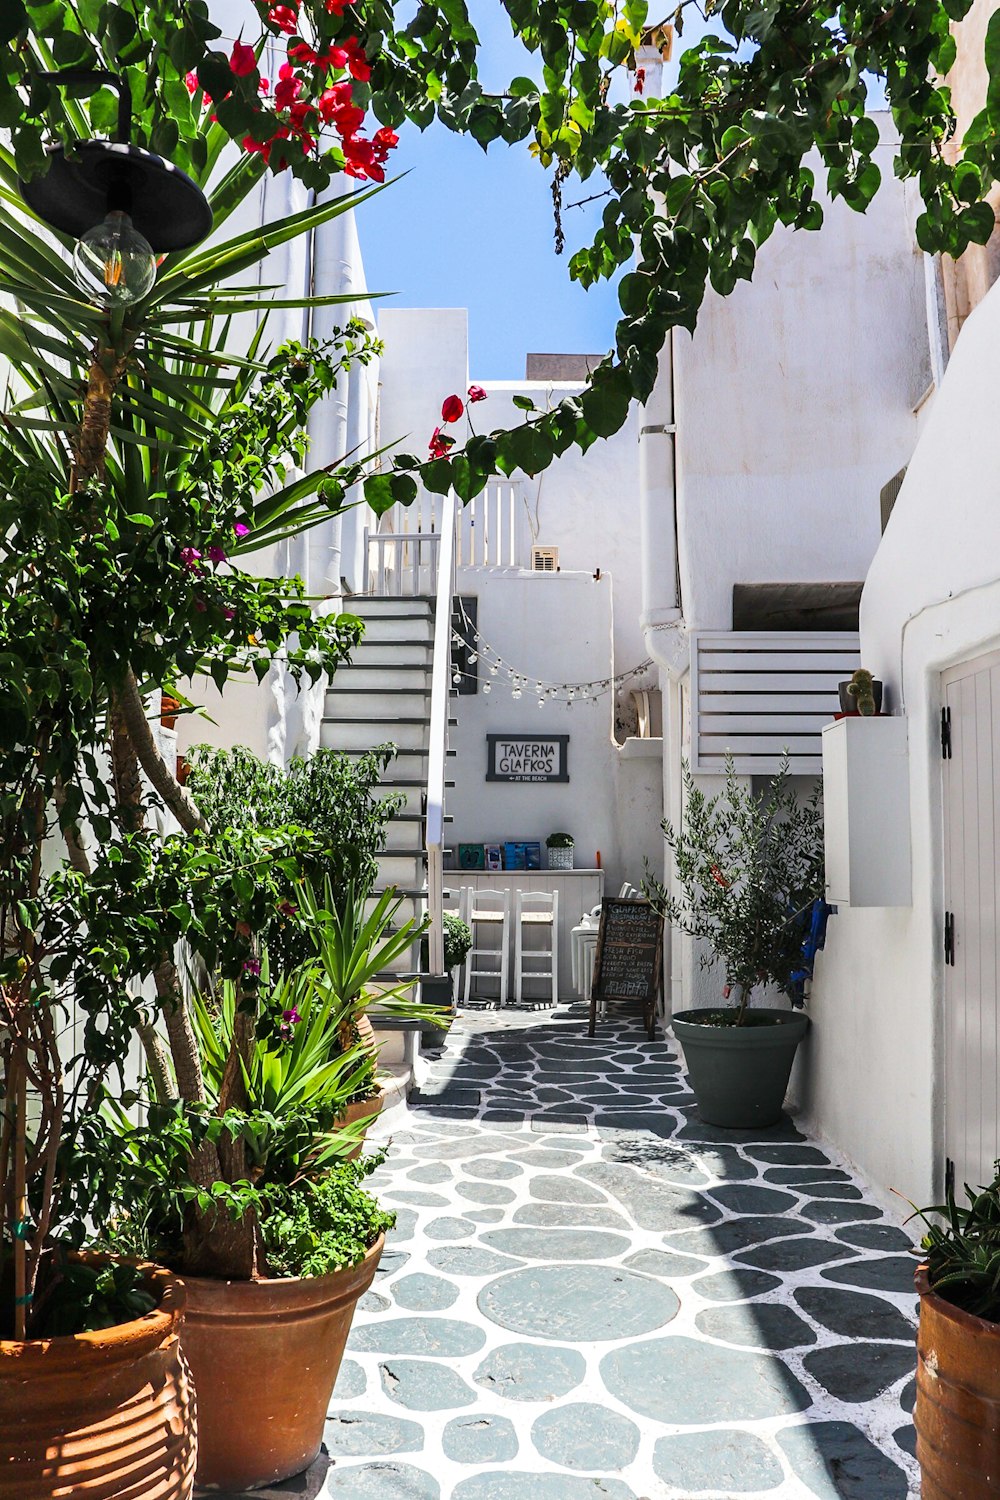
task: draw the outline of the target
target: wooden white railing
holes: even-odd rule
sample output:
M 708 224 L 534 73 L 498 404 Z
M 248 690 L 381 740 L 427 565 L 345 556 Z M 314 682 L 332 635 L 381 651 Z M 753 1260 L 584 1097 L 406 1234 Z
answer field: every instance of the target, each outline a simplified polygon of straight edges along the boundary
M 732 754 L 738 774 L 774 774 L 786 751 L 793 774 L 820 774 L 822 770 L 821 729 L 839 709 L 838 683 L 850 677 L 860 664 L 859 636 L 850 632 L 696 632 L 692 634 L 691 712 L 692 716 L 691 766 L 695 772 L 714 773 L 724 771 L 727 752 Z
M 519 480 L 492 480 L 482 494 L 463 506 L 452 497 L 445 498 L 421 491 L 410 506 L 396 506 L 384 516 L 380 530 L 364 532 L 368 592 L 378 595 L 409 596 L 434 593 L 438 568 L 438 549 L 445 526 L 452 532 L 456 567 L 528 567 L 530 560 L 531 528 Z
M 444 975 L 444 940 L 443 921 L 444 877 L 443 873 L 445 776 L 451 671 L 451 639 L 453 603 L 455 592 L 455 495 L 449 492 L 442 507 L 440 542 L 436 557 L 434 639 L 432 667 L 425 832 L 425 846 L 427 857 L 427 907 L 431 922 L 429 930 L 429 970 L 434 975 Z

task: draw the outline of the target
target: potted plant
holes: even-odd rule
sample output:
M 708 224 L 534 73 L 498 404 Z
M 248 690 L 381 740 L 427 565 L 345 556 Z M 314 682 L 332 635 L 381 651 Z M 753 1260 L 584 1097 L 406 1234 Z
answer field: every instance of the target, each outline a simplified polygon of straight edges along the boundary
M 546 842 L 548 866 L 551 869 L 574 869 L 574 840 L 572 835 L 564 832 L 554 832 L 547 837 Z
M 803 938 L 823 889 L 823 830 L 819 788 L 803 803 L 790 783 L 786 760 L 766 790 L 757 794 L 741 783 L 729 758 L 723 792 L 708 798 L 696 785 L 688 766 L 684 767 L 685 821 L 680 830 L 664 820 L 663 833 L 673 858 L 679 896 L 652 878 L 645 882 L 646 895 L 675 928 L 704 943 L 702 967 L 722 970 L 724 1004 L 673 1014 L 673 1031 L 683 1049 L 700 1117 L 708 1123 L 732 1128 L 769 1126 L 779 1119 L 796 1048 L 808 1028 L 808 1018 L 796 1010 L 750 1005 L 755 990 L 773 984 L 800 1004 Z
M 965 1189 L 969 1207 L 959 1207 L 951 1190 L 944 1205 L 920 1211 L 928 1227 L 921 1245 L 925 1258 L 915 1274 L 920 1301 L 915 1419 L 922 1500 L 987 1500 L 1000 1495 L 1000 1178 L 998 1174 L 987 1188 Z
M 865 669 L 859 667 L 850 679 L 839 684 L 839 696 L 841 713 L 865 716 L 875 716 L 881 712 L 883 685 L 881 681 L 874 679 L 871 673 Z
M 124 1146 L 116 1167 L 105 1164 L 105 1190 L 114 1205 L 100 1244 L 118 1253 L 147 1253 L 182 1275 L 187 1300 L 182 1340 L 198 1398 L 198 1484 L 237 1491 L 281 1481 L 306 1468 L 319 1453 L 326 1414 L 355 1307 L 374 1277 L 391 1214 L 384 1213 L 362 1183 L 381 1157 L 352 1161 L 366 1120 L 344 1125 L 345 1108 L 370 1079 L 373 1061 L 364 1045 L 341 1046 L 352 1008 L 335 994 L 317 963 L 271 977 L 262 961 L 252 1045 L 243 1051 L 242 1078 L 234 1093 L 232 1061 L 246 1027 L 245 982 L 225 981 L 195 995 L 192 1008 L 206 1093 L 204 1112 L 152 1101 L 139 1125 L 109 1102 L 107 1131 Z M 215 1221 L 218 1239 L 248 1224 L 256 1243 L 252 1276 L 197 1275 L 200 1246 L 191 1226 L 191 1202 Z M 206 1143 L 216 1149 L 229 1173 L 205 1189 L 191 1168 Z M 242 1160 L 239 1174 L 232 1172 L 234 1154 Z

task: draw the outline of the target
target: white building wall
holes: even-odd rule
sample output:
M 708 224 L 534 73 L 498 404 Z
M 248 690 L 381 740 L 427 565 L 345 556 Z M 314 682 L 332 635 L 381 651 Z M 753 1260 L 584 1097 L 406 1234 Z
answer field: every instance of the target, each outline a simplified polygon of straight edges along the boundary
M 838 202 L 824 202 L 826 222 L 817 234 L 778 229 L 760 251 L 753 283 L 740 283 L 728 299 L 708 294 L 695 335 L 675 339 L 680 563 L 685 618 L 690 628 L 731 629 L 732 584 L 795 581 L 862 581 L 879 541 L 879 489 L 910 457 L 915 437 L 913 409 L 930 382 L 923 261 L 913 238 L 911 192 L 892 177 L 890 147 L 877 150 L 884 185 L 865 216 Z
M 876 1181 L 923 1204 L 942 1189 L 942 1048 L 941 1044 L 943 880 L 940 733 L 941 671 L 1000 646 L 1000 486 L 996 469 L 997 393 L 1000 388 L 1000 293 L 995 287 L 964 325 L 867 580 L 862 607 L 862 651 L 866 666 L 885 682 L 887 710 L 908 717 L 913 905 L 902 909 L 841 910 L 832 918 L 826 951 L 820 960 L 812 1008 L 815 1022 L 809 1046 L 807 1104 L 812 1124 L 837 1143 Z

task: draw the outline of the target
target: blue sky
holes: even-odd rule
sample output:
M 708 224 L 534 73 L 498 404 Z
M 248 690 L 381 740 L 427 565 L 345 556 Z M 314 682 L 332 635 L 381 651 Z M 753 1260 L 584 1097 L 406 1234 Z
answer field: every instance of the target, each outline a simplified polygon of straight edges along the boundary
M 392 166 L 409 174 L 358 210 L 358 223 L 369 290 L 397 293 L 396 306 L 468 307 L 470 318 L 470 368 L 473 379 L 523 378 L 526 352 L 605 352 L 612 347 L 618 307 L 615 289 L 604 282 L 588 292 L 569 280 L 568 265 L 571 250 L 589 241 L 600 220 L 601 203 L 563 213 L 568 248 L 561 258 L 554 253 L 550 177 L 528 153 L 526 142 L 512 148 L 496 142 L 485 155 L 479 145 L 434 124 L 424 134 L 409 126 L 402 130 Z M 508 20 L 496 0 L 482 0 L 469 6 L 483 43 L 479 69 L 486 88 L 500 87 L 516 75 L 538 76 L 539 64 L 511 36 Z M 567 201 L 596 189 L 569 183 Z

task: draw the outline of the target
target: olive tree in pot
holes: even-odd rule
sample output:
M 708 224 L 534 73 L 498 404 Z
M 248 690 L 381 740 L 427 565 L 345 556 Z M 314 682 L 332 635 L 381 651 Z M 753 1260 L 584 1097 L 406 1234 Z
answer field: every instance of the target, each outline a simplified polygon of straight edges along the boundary
M 779 1119 L 797 1045 L 806 1032 L 809 1019 L 796 1010 L 751 1005 L 755 989 L 773 984 L 799 1002 L 804 932 L 810 912 L 823 891 L 823 831 L 819 787 L 803 802 L 791 783 L 786 759 L 766 790 L 756 793 L 740 782 L 730 758 L 723 791 L 709 798 L 696 784 L 688 766 L 684 766 L 685 820 L 680 830 L 664 820 L 664 836 L 674 862 L 677 895 L 655 879 L 646 879 L 646 895 L 674 928 L 706 944 L 701 966 L 723 971 L 725 1004 L 673 1014 L 673 1032 L 682 1046 L 702 1120 L 730 1128 L 770 1126 Z
M 967 1207 L 959 1206 L 949 1190 L 945 1204 L 920 1211 L 928 1227 L 921 1246 L 925 1258 L 915 1274 L 920 1301 L 915 1419 L 922 1500 L 996 1500 L 1000 1495 L 1000 1161 L 992 1184 L 977 1190 L 966 1186 Z

